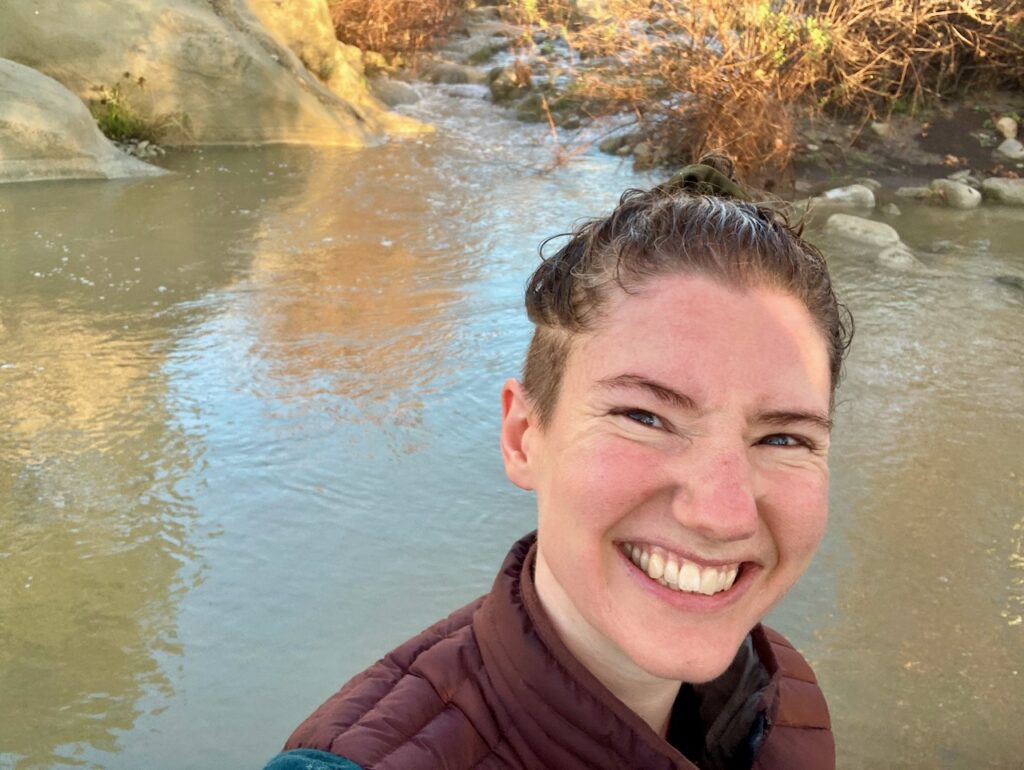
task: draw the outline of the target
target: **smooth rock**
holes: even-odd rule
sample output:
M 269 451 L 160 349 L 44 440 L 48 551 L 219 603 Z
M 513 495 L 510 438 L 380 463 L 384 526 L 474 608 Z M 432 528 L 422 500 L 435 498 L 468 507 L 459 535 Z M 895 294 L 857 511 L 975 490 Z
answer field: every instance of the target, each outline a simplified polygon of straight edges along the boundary
M 934 193 L 933 200 L 939 200 L 951 208 L 964 210 L 978 207 L 982 201 L 982 196 L 980 192 L 964 183 L 948 179 L 936 179 L 930 183 L 930 189 Z
M 1024 144 L 1014 138 L 1007 138 L 999 145 L 996 151 L 999 154 L 1011 160 L 1024 160 Z
M 927 200 L 933 198 L 933 190 L 929 187 L 924 187 L 909 186 L 898 188 L 895 192 L 896 196 L 903 198 L 920 199 Z
M 1002 116 L 995 123 L 995 127 L 998 133 L 1006 139 L 1016 139 L 1018 134 L 1019 127 L 1017 121 L 1008 116 Z
M 982 185 L 982 192 L 985 197 L 1001 203 L 1013 205 L 1024 205 L 1024 179 L 1013 179 L 997 177 L 985 179 Z
M 149 124 L 160 127 L 162 144 L 180 144 L 285 142 L 364 147 L 382 140 L 387 132 L 422 130 L 422 125 L 390 113 L 366 90 L 355 52 L 331 42 L 325 0 L 295 0 L 286 5 L 272 0 L 129 0 L 89 3 L 40 3 L 35 0 L 4 0 L 0 5 L 0 56 L 31 66 L 58 80 L 83 100 L 96 98 L 96 87 L 119 88 L 132 109 Z
M 825 232 L 873 249 L 878 262 L 889 267 L 897 269 L 907 269 L 920 267 L 921 263 L 916 259 L 911 251 L 902 241 L 897 231 L 888 224 L 847 214 L 837 213 L 831 215 L 825 224 Z
M 876 201 L 874 193 L 870 188 L 862 184 L 853 184 L 843 187 L 831 189 L 819 196 L 817 200 L 831 204 L 851 206 L 863 208 L 874 208 Z
M 890 217 L 897 217 L 902 215 L 902 212 L 896 204 L 890 202 L 879 207 L 879 211 L 883 214 Z
M 415 103 L 419 101 L 420 97 L 418 93 L 412 86 L 405 82 L 385 77 L 369 78 L 369 84 L 372 91 L 379 100 L 390 107 Z
M 874 193 L 878 193 L 882 189 L 882 185 L 878 180 L 868 177 L 861 177 L 856 180 L 856 184 L 858 184 L 868 188 Z
M 453 85 L 458 84 L 476 84 L 486 82 L 487 74 L 474 67 L 447 61 L 437 61 L 426 65 L 423 71 L 424 78 L 432 83 Z
M 101 133 L 88 109 L 78 97 L 56 81 L 32 69 L 0 58 L 0 183 L 56 179 L 89 178 L 103 179 L 161 175 L 166 171 L 136 159 L 117 148 Z

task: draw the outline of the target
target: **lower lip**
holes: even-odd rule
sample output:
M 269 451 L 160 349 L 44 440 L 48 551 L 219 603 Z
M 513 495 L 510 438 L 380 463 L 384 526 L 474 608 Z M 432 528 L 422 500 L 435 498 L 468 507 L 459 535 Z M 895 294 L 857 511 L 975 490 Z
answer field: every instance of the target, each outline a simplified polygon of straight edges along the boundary
M 631 579 L 637 581 L 641 588 L 659 599 L 676 608 L 692 611 L 713 612 L 727 607 L 738 601 L 749 588 L 761 568 L 751 562 L 744 562 L 734 583 L 729 589 L 711 595 L 678 591 L 653 580 L 627 557 L 621 549 L 617 549 L 626 566 Z

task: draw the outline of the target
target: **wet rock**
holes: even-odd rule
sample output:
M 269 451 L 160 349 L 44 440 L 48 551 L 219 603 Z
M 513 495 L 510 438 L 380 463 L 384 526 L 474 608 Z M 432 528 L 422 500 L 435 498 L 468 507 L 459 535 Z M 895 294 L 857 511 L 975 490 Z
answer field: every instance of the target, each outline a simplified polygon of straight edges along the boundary
M 874 249 L 877 260 L 886 266 L 899 269 L 907 269 L 921 266 L 908 247 L 903 243 L 897 231 L 888 224 L 847 214 L 837 213 L 830 216 L 825 225 L 825 232 L 859 244 Z
M 461 64 L 442 60 L 429 63 L 423 68 L 423 77 L 431 83 L 453 85 L 459 84 L 482 83 L 486 81 L 487 75 L 476 68 Z
M 976 189 L 980 189 L 981 185 L 981 179 L 974 175 L 974 173 L 969 169 L 963 169 L 948 175 L 947 179 L 966 184 Z
M 966 210 L 976 208 L 981 204 L 982 196 L 980 192 L 964 183 L 948 179 L 938 179 L 931 182 L 930 189 L 933 194 L 933 200 L 940 201 L 950 208 Z
M 879 211 L 886 216 L 891 217 L 897 217 L 902 215 L 902 212 L 896 204 L 891 202 L 883 205 L 879 208 Z
M 1005 139 L 1016 139 L 1018 134 L 1018 122 L 1011 117 L 1005 116 L 998 119 L 995 123 L 995 127 L 998 133 Z
M 870 188 L 862 184 L 852 184 L 847 186 L 828 190 L 817 198 L 815 202 L 837 205 L 849 206 L 861 208 L 874 208 L 876 201 L 874 193 Z
M 996 151 L 999 154 L 1011 160 L 1024 160 L 1024 144 L 1013 138 L 1007 138 L 999 145 Z
M 985 197 L 1001 203 L 1013 205 L 1024 205 L 1024 179 L 1014 179 L 994 177 L 985 180 L 982 184 L 982 192 Z
M 1024 293 L 1024 278 L 1014 275 L 996 275 L 992 280 L 996 283 L 1009 288 L 1015 289 L 1020 292 Z
M 531 87 L 529 69 L 513 66 L 507 67 L 495 67 L 488 73 L 487 78 L 492 99 L 496 103 L 507 103 L 524 97 L 529 91 Z
M 372 91 L 379 100 L 389 107 L 416 103 L 420 98 L 418 92 L 410 85 L 404 82 L 385 77 L 369 78 L 369 83 Z
M 159 175 L 167 172 L 130 156 L 116 147 L 102 135 L 89 111 L 80 99 L 56 81 L 30 68 L 0 58 L 0 183 L 54 179 L 97 178 L 101 179 Z
M 929 200 L 933 197 L 933 190 L 929 187 L 908 186 L 899 188 L 895 191 L 895 195 L 902 198 Z
M 543 94 L 539 92 L 534 92 L 529 94 L 518 102 L 515 107 L 517 119 L 524 122 L 540 122 L 547 119 L 547 114 L 550 109 Z
M 631 134 L 615 134 L 606 137 L 598 144 L 598 148 L 601 152 L 612 155 L 615 155 L 621 147 L 632 142 L 634 138 Z
M 856 184 L 858 184 L 868 188 L 874 193 L 878 193 L 882 189 L 882 185 L 878 180 L 868 177 L 861 177 L 856 180 Z
M 833 235 L 837 235 L 867 245 L 879 248 L 895 247 L 904 246 L 897 231 L 888 224 L 848 214 L 837 213 L 830 216 L 825 225 L 825 231 Z

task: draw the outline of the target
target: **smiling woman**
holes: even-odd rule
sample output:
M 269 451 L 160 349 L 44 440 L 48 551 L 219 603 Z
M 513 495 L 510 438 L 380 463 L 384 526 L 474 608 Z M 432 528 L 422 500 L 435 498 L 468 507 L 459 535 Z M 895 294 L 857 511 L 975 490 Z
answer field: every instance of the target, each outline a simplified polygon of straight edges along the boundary
M 526 307 L 536 327 L 521 382 L 511 379 L 503 386 L 501 448 L 508 479 L 537 496 L 538 530 L 514 545 L 490 593 L 428 629 L 349 682 L 299 727 L 270 767 L 423 768 L 832 768 L 835 753 L 825 701 L 805 660 L 779 635 L 759 623 L 804 572 L 823 534 L 827 516 L 830 413 L 849 333 L 822 257 L 768 209 L 730 198 L 736 186 L 711 165 L 686 169 L 679 184 L 626 193 L 610 216 L 584 224 L 531 278 Z

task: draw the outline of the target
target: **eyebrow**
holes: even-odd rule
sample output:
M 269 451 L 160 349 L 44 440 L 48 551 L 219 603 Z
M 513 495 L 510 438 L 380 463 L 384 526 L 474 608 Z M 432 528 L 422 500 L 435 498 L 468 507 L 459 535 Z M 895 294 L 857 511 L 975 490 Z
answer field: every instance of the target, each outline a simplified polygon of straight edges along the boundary
M 598 386 L 609 389 L 620 388 L 639 388 L 647 391 L 661 401 L 682 409 L 702 414 L 704 411 L 693 398 L 666 385 L 639 375 L 626 373 L 597 381 Z M 830 418 L 820 412 L 799 410 L 774 410 L 757 414 L 756 422 L 779 426 L 801 422 L 813 425 L 829 433 L 832 431 L 833 423 Z
M 623 374 L 617 376 L 599 380 L 597 384 L 602 387 L 610 389 L 627 387 L 632 388 L 638 388 L 646 390 L 661 401 L 676 407 L 699 413 L 703 412 L 694 399 L 665 385 L 641 376 L 633 374 Z
M 758 415 L 757 422 L 773 425 L 784 425 L 799 422 L 810 423 L 830 433 L 834 424 L 827 416 L 813 411 L 789 410 L 762 412 Z

